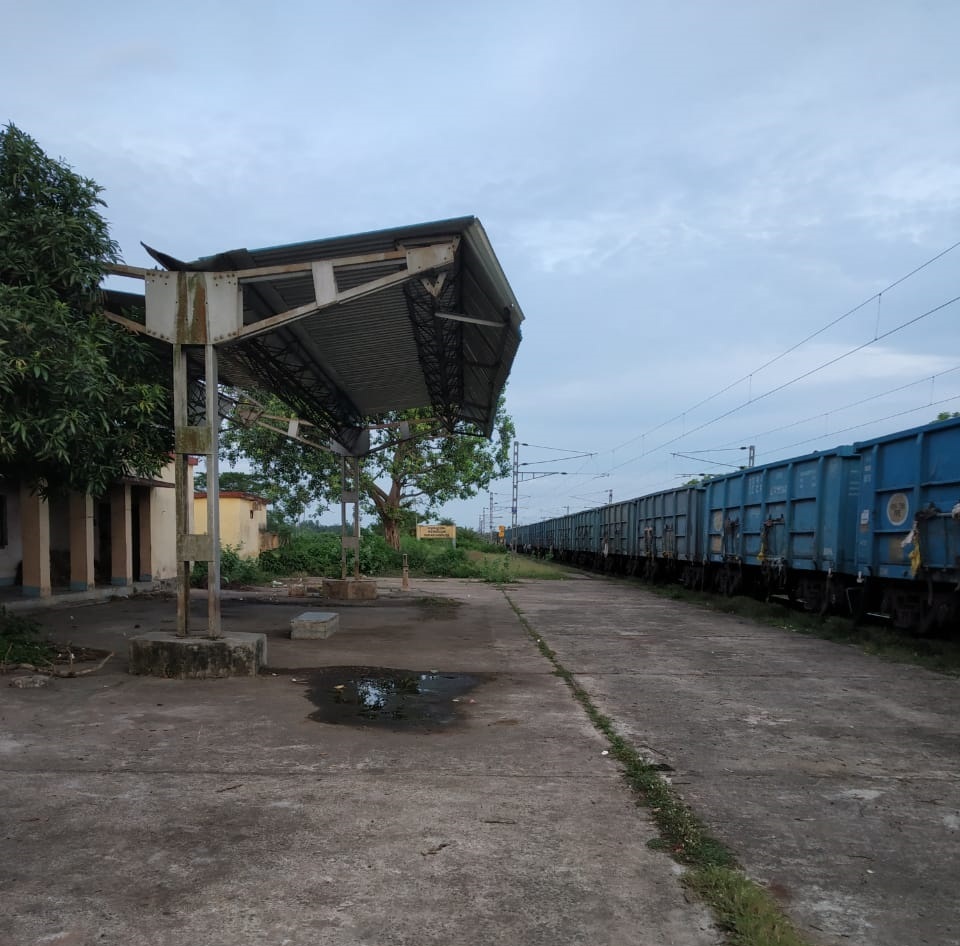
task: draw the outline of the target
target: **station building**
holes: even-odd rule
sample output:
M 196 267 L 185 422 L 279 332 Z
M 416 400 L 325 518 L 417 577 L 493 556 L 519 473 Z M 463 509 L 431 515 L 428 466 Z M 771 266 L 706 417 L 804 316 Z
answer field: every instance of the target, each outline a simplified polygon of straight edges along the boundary
M 125 477 L 115 482 L 103 497 L 75 493 L 46 500 L 15 478 L 0 479 L 0 592 L 5 597 L 47 598 L 56 593 L 93 591 L 96 587 L 131 587 L 138 583 L 157 583 L 177 578 L 174 467 L 170 462 L 156 478 Z M 192 483 L 194 464 L 189 465 L 189 477 Z
M 278 547 L 279 535 L 269 531 L 267 525 L 267 499 L 245 491 L 219 491 L 219 501 L 220 544 L 222 548 L 232 548 L 242 558 L 256 558 L 261 551 Z M 194 522 L 199 533 L 206 533 L 207 509 L 207 493 L 198 490 L 194 495 Z

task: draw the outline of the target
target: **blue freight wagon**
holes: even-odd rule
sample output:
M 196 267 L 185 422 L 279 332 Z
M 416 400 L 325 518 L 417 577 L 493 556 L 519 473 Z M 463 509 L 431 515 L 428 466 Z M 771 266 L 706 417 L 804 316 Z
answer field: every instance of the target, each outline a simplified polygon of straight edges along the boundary
M 861 608 L 888 614 L 898 627 L 914 627 L 922 632 L 958 624 L 958 589 L 960 585 L 960 419 L 953 418 L 854 444 L 862 465 L 856 518 L 856 552 L 854 568 L 863 587 Z
M 636 528 L 637 500 L 630 500 L 607 504 L 597 510 L 598 525 L 600 536 L 600 566 L 607 571 L 626 573 L 630 570 L 630 562 L 636 558 Z
M 847 446 L 715 477 L 705 482 L 702 528 L 707 566 L 717 591 L 731 595 L 743 589 L 763 589 L 767 594 L 784 593 L 803 602 L 806 609 L 822 611 L 844 599 L 847 581 L 838 576 L 852 573 L 855 550 L 851 528 L 859 489 L 860 457 L 852 447 Z
M 684 576 L 685 584 L 695 585 L 695 576 L 701 572 L 703 554 L 700 525 L 703 491 L 700 487 L 686 486 L 641 497 L 634 501 L 637 505 L 637 548 L 641 575 L 652 581 Z

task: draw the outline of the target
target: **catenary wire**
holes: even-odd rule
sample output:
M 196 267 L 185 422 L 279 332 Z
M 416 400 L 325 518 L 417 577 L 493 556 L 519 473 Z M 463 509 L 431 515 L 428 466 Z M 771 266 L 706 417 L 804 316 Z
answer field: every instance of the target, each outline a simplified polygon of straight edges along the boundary
M 940 406 L 960 399 L 960 393 L 935 401 L 931 401 L 920 406 L 892 413 L 886 416 L 843 428 L 834 432 L 836 436 L 845 433 L 878 423 L 897 418 L 923 410 L 927 410 L 932 407 Z M 774 453 L 778 453 L 822 439 L 822 435 L 817 436 L 775 448 Z
M 637 456 L 631 458 L 609 468 L 608 473 L 637 461 L 650 454 L 658 451 L 692 434 L 703 430 L 753 404 L 783 390 L 792 385 L 888 337 L 960 301 L 960 294 L 908 320 L 881 334 L 846 351 L 755 397 L 736 406 L 688 431 L 682 433 Z
M 881 300 L 882 296 L 939 260 L 960 246 L 960 241 L 957 241 L 879 291 L 788 348 L 773 358 L 680 413 L 649 430 L 635 436 L 615 446 L 610 452 L 615 452 L 657 431 L 721 396 L 761 371 L 772 365 L 875 301 Z M 885 336 L 878 336 L 875 330 L 873 342 Z
M 869 396 L 854 402 L 783 425 L 760 432 L 755 433 L 737 439 L 754 441 L 770 435 L 794 428 L 829 415 L 835 415 L 889 395 L 901 392 L 960 370 L 960 366 L 955 366 L 932 375 L 928 375 L 908 383 Z M 738 446 L 732 446 L 732 440 L 730 446 L 692 452 L 709 453 L 727 450 L 742 449 Z

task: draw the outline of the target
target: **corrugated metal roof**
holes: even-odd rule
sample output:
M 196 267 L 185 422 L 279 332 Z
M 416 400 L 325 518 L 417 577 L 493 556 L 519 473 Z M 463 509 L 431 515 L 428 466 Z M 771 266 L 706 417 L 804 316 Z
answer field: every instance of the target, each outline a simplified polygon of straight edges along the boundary
M 390 411 L 433 406 L 442 417 L 476 426 L 488 437 L 492 431 L 496 408 L 521 338 L 522 312 L 479 220 L 473 216 L 453 219 L 268 248 L 231 250 L 185 264 L 157 252 L 153 255 L 169 268 L 197 271 L 236 271 L 389 252 L 456 239 L 460 240 L 452 263 L 370 295 L 331 306 L 260 335 L 221 346 L 221 377 L 226 383 L 273 392 L 304 417 L 329 432 L 352 427 Z M 290 278 L 271 278 L 244 285 L 244 325 L 250 325 L 314 300 L 314 284 L 309 272 Z M 405 268 L 403 260 L 377 260 L 336 269 L 336 285 L 340 292 Z M 442 271 L 446 275 L 441 294 L 434 299 L 421 283 L 424 274 L 431 278 Z M 490 324 L 442 319 L 434 311 L 452 312 Z

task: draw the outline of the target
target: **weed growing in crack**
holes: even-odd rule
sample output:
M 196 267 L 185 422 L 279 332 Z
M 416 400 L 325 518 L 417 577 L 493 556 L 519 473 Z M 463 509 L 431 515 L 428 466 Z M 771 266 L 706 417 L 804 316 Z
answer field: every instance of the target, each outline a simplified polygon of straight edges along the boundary
M 552 664 L 554 674 L 563 679 L 594 725 L 608 740 L 611 755 L 621 764 L 623 777 L 639 801 L 648 810 L 661 835 L 649 846 L 668 853 L 687 868 L 683 880 L 684 884 L 710 907 L 730 946 L 810 946 L 809 942 L 798 933 L 769 892 L 745 875 L 730 850 L 708 832 L 705 826 L 661 775 L 657 767 L 647 761 L 617 733 L 612 720 L 598 710 L 589 695 L 564 666 L 543 637 L 534 630 L 508 594 L 504 592 L 506 599 L 543 656 Z

